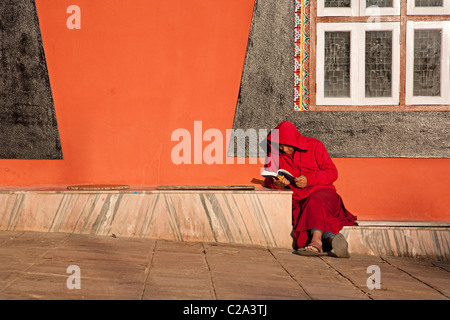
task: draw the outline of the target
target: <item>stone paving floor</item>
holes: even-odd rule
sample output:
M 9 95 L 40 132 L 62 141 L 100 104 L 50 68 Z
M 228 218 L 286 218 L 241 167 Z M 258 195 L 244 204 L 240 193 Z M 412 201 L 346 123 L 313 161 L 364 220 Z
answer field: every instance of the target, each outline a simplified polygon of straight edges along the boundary
M 450 262 L 419 260 L 408 258 L 354 255 L 347 259 L 331 257 L 305 257 L 293 254 L 292 250 L 236 245 L 194 242 L 175 242 L 162 240 L 112 237 L 55 233 L 19 232 L 0 231 L 0 299 L 5 300 L 155 300 L 337 300 L 450 300 Z

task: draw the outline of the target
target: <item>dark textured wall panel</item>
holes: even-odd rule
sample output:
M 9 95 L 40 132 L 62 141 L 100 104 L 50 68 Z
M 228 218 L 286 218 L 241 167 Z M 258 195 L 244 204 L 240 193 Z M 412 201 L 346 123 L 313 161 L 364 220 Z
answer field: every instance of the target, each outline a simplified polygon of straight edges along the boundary
M 288 120 L 294 123 L 303 135 L 317 138 L 324 142 L 331 156 L 335 157 L 438 158 L 450 158 L 449 112 L 341 112 L 335 111 L 325 112 L 293 111 L 294 39 L 294 0 L 256 0 L 238 101 L 234 120 L 233 129 L 273 129 L 280 121 Z M 257 150 L 251 148 L 239 153 L 236 147 L 234 154 L 240 156 L 257 156 Z M 235 145 L 249 143 L 243 134 L 234 136 Z M 259 140 L 265 138 L 260 136 Z
M 374 157 L 387 158 L 391 157 L 400 158 L 446 158 L 450 157 L 449 136 L 449 112 L 296 112 L 292 111 L 286 115 L 286 119 L 291 119 L 303 135 L 314 137 L 324 142 L 330 154 L 334 157 Z
M 0 0 L 0 158 L 7 159 L 62 159 L 62 153 L 53 100 L 35 2 L 31 0 Z
M 284 119 L 284 113 L 293 107 L 294 43 L 293 39 L 294 31 L 294 0 L 281 0 L 277 1 L 267 0 L 255 0 L 253 15 L 240 89 L 233 127 L 234 129 L 263 128 L 269 129 L 274 127 L 279 119 Z M 242 144 L 246 142 L 241 135 L 232 135 L 236 145 Z M 251 149 L 250 156 L 254 156 L 256 151 Z

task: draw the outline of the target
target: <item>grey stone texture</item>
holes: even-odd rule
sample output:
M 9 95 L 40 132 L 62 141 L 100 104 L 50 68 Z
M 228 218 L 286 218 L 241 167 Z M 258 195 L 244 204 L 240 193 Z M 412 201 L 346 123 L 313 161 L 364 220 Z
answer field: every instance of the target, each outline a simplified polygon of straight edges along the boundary
M 1 0 L 0 6 L 0 158 L 7 159 L 62 159 L 62 153 L 53 100 L 37 12 L 34 0 Z

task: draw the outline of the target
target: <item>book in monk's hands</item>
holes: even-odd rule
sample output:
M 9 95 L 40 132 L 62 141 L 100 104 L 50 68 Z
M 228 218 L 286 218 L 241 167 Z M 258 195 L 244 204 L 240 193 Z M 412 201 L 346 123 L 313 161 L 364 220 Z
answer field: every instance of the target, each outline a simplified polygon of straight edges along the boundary
M 273 177 L 278 180 L 283 176 L 291 183 L 294 182 L 295 178 L 291 173 L 286 170 L 282 169 L 280 169 L 276 171 L 276 172 L 264 170 L 261 171 L 261 175 L 264 177 Z

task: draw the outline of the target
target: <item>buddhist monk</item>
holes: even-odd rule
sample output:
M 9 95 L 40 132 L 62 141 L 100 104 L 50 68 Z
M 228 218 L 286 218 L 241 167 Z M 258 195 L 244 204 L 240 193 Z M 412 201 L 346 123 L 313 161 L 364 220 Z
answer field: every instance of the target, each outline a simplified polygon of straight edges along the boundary
M 293 123 L 284 120 L 267 136 L 268 150 L 268 156 L 266 160 L 266 170 L 275 172 L 279 169 L 286 169 L 296 178 L 290 182 L 286 177 L 266 177 L 265 183 L 267 187 L 278 189 L 289 188 L 293 191 L 292 202 L 292 222 L 293 230 L 291 235 L 294 239 L 293 248 L 298 254 L 315 256 L 328 254 L 328 252 L 338 257 L 349 257 L 348 246 L 344 236 L 338 232 L 344 227 L 355 225 L 357 218 L 345 208 L 343 201 L 333 184 L 337 180 L 338 174 L 337 169 L 323 143 L 319 140 L 301 135 Z

